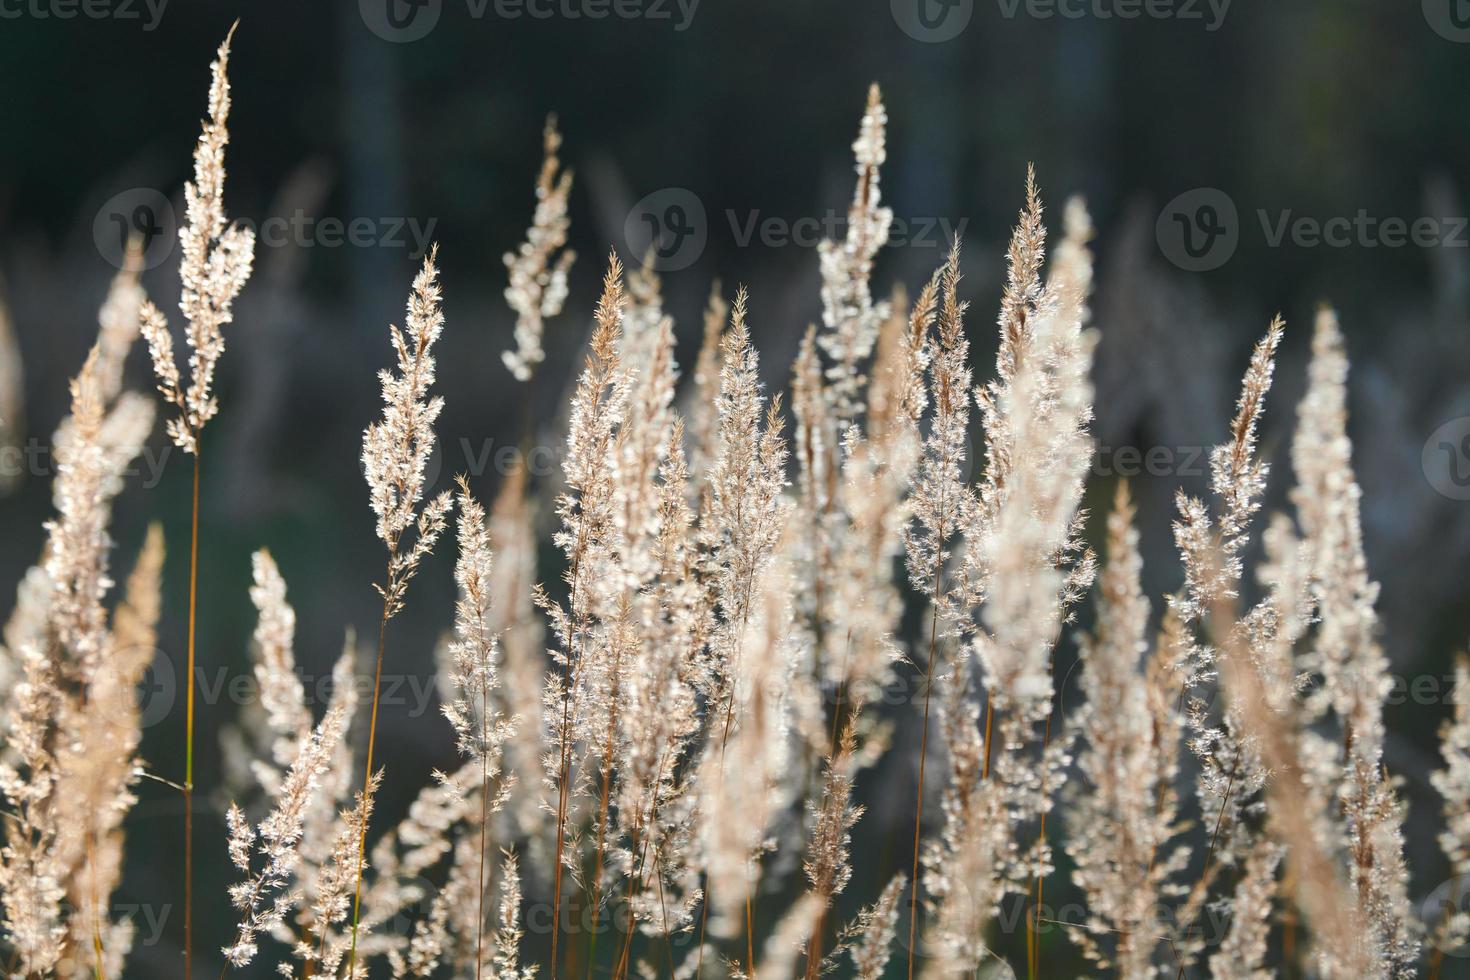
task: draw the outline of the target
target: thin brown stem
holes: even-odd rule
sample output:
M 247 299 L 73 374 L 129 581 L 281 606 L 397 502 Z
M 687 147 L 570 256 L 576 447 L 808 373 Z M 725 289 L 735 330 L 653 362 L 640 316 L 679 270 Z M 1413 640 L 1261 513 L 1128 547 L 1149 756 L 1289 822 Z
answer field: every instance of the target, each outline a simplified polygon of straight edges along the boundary
M 563 870 L 562 866 L 568 805 L 568 781 L 570 777 L 571 756 L 570 717 L 573 689 L 576 683 L 575 647 L 581 623 L 574 623 L 569 641 L 566 661 L 563 669 L 562 717 L 560 733 L 558 787 L 557 831 L 554 872 L 553 921 L 550 958 L 551 980 L 556 980 L 559 966 L 558 953 Z M 569 604 L 576 607 L 581 552 L 583 545 L 579 542 L 570 575 Z
M 622 651 L 620 646 L 614 670 L 614 686 L 609 713 L 603 757 L 598 830 L 591 890 L 592 903 L 589 948 L 588 976 L 590 980 L 596 963 L 596 949 L 601 899 L 601 882 L 603 871 L 607 828 L 609 813 L 611 773 L 613 762 L 613 743 L 617 725 L 619 700 L 617 687 L 620 676 Z
M 637 839 L 642 836 L 640 828 L 635 826 L 630 851 L 639 851 L 638 868 L 636 874 L 629 876 L 625 892 L 625 903 L 629 909 L 629 926 L 625 935 L 613 973 L 614 980 L 619 980 L 626 975 L 634 932 L 636 931 L 636 916 L 632 908 L 632 900 L 635 893 L 635 885 L 641 886 L 641 879 L 646 872 L 648 845 L 647 839 L 643 839 L 640 846 Z
M 675 976 L 676 972 L 673 954 L 672 934 L 668 918 L 667 907 L 663 885 L 663 876 L 659 869 L 659 850 L 656 845 L 653 860 L 655 871 L 655 880 L 659 897 L 661 921 L 663 925 L 663 933 L 665 950 L 668 960 L 669 976 Z
M 819 968 L 822 956 L 822 937 L 825 930 L 826 911 L 824 907 L 816 916 L 813 932 L 808 944 L 805 980 L 815 980 L 819 975 Z
M 920 850 L 931 698 L 937 641 L 937 628 L 939 616 L 938 595 L 942 565 L 942 549 L 936 549 L 933 610 L 924 688 L 924 706 L 913 840 L 907 974 L 909 980 L 913 980 L 917 921 L 917 903 L 920 885 L 919 878 Z
M 104 966 L 104 948 L 101 933 L 100 889 L 97 880 L 97 870 L 95 856 L 95 842 L 92 836 L 87 837 L 87 859 L 91 872 L 91 896 L 93 912 L 92 931 L 92 942 L 95 960 L 94 972 L 96 980 L 106 980 Z
M 652 835 L 644 833 L 645 828 L 640 807 L 640 812 L 630 834 L 630 854 L 635 852 L 639 854 L 636 873 L 629 876 L 624 900 L 629 910 L 629 924 L 614 972 L 614 980 L 619 980 L 626 975 L 633 936 L 636 930 L 636 916 L 633 911 L 633 898 L 636 888 L 641 890 L 643 879 L 647 873 L 649 842 Z M 662 751 L 656 761 L 654 783 L 654 795 L 650 805 L 649 820 L 647 826 L 652 827 L 657 819 L 658 786 L 662 776 L 663 758 Z
M 387 624 L 390 614 L 389 596 L 392 582 L 390 573 L 390 584 L 385 594 L 376 661 L 368 743 L 366 758 L 363 797 L 365 802 L 371 792 L 376 731 L 378 716 Z M 353 910 L 352 933 L 346 975 L 351 978 L 354 974 L 361 907 L 361 894 L 365 855 L 368 808 L 365 804 L 359 830 L 358 850 Z
M 706 927 L 709 904 L 709 897 L 706 889 L 701 906 L 701 915 L 698 944 L 695 980 L 702 980 L 702 967 L 704 955 Z
M 741 602 L 741 623 L 737 636 L 735 659 L 730 668 L 729 692 L 720 749 L 720 767 L 723 776 L 725 756 L 734 715 L 737 692 L 738 675 L 743 649 L 749 609 L 752 599 L 754 570 L 753 566 L 747 577 Z M 706 889 L 701 915 L 698 958 L 696 970 L 696 980 L 701 979 L 709 896 Z M 749 884 L 747 876 L 747 907 L 749 904 Z M 752 980 L 755 978 L 753 962 L 750 966 Z M 747 916 L 747 928 L 751 917 Z M 748 935 L 748 948 L 751 940 Z
M 184 794 L 185 821 L 184 836 L 184 980 L 192 980 L 192 924 L 193 836 L 193 750 L 195 715 L 195 677 L 199 527 L 201 456 L 200 433 L 193 433 L 194 442 L 191 513 L 191 532 L 186 682 L 186 730 Z
M 1236 776 L 1237 765 L 1232 765 L 1232 770 L 1228 779 L 1225 793 L 1222 799 L 1221 806 L 1212 835 L 1204 866 L 1201 875 L 1201 883 L 1207 884 L 1212 870 L 1213 862 L 1233 786 Z M 1182 961 L 1175 980 L 1184 980 L 1185 968 Z M 1193 929 L 1193 923 L 1190 923 L 1185 933 Z
M 476 980 L 481 980 L 483 966 L 483 942 L 485 915 L 484 907 L 487 888 L 485 874 L 489 804 L 488 727 L 489 714 L 488 687 L 482 683 L 481 743 L 480 748 L 482 763 L 481 816 L 479 832 L 479 861 L 476 951 Z
M 751 893 L 751 882 L 749 874 L 747 874 L 745 901 L 746 933 L 747 957 L 748 973 L 752 980 L 756 979 L 756 970 L 753 949 L 754 922 Z
M 636 927 L 636 919 L 631 908 L 636 877 L 630 875 L 625 891 L 625 904 L 629 906 L 629 927 L 623 939 L 616 964 L 613 971 L 613 980 L 620 980 L 626 973 L 633 937 Z M 646 862 L 647 842 L 644 840 L 639 858 L 639 877 L 643 872 L 643 866 Z M 639 846 L 635 843 L 634 848 Z
M 1445 946 L 1449 940 L 1449 925 L 1454 914 L 1460 903 L 1463 880 L 1463 875 L 1456 878 L 1449 901 L 1445 906 L 1443 919 L 1435 931 L 1435 935 L 1432 940 L 1433 949 L 1428 966 L 1428 980 L 1438 980 L 1442 967 L 1445 954 Z
M 985 728 L 984 739 L 984 758 L 981 777 L 983 781 L 988 779 L 990 769 L 993 723 L 992 694 L 987 688 L 986 697 Z
M 1032 914 L 1028 919 L 1028 975 L 1031 980 L 1037 980 L 1039 973 L 1039 955 L 1040 939 L 1037 924 L 1041 913 L 1044 879 L 1039 866 L 1033 876 L 1033 882 L 1036 896 Z M 1048 748 L 1052 721 L 1052 714 L 1049 709 L 1046 720 L 1042 746 L 1041 779 L 1040 791 L 1043 803 L 1041 808 L 1038 847 L 1044 847 L 1046 840 L 1046 821 L 1047 809 L 1045 805 L 1047 764 L 1045 759 Z
M 824 904 L 816 916 L 812 933 L 807 948 L 806 980 L 817 980 L 822 957 L 823 937 L 826 926 L 826 914 L 832 897 L 825 893 L 831 886 L 824 886 L 823 891 Z M 848 676 L 851 648 L 851 635 L 849 631 L 844 649 L 842 676 L 837 692 L 829 743 L 828 766 L 832 766 L 838 751 L 838 739 L 839 725 L 847 699 Z

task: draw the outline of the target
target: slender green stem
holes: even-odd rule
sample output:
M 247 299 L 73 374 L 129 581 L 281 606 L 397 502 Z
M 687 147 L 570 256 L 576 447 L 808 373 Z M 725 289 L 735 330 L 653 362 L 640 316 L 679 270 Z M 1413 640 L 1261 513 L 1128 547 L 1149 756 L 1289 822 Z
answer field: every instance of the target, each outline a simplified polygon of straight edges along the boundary
M 201 456 L 200 435 L 196 430 L 194 437 L 191 517 L 191 533 L 186 681 L 186 726 L 185 771 L 183 790 L 185 814 L 184 841 L 184 980 L 192 980 L 192 923 L 193 839 L 193 780 L 195 708 L 195 680 L 200 486 Z

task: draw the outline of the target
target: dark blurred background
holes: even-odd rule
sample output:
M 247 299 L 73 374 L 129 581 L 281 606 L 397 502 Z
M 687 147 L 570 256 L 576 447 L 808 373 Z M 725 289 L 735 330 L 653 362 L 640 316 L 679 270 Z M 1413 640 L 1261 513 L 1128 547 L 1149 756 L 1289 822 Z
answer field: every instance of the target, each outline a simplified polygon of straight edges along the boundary
M 300 617 L 297 655 L 308 676 L 326 675 L 348 625 L 370 633 L 382 560 L 357 462 L 361 429 L 378 413 L 378 370 L 426 237 L 440 242 L 447 321 L 441 352 L 440 487 L 460 470 L 489 498 L 529 411 L 545 447 L 558 445 L 564 388 L 576 365 L 607 249 L 628 253 L 642 209 L 687 190 L 703 209 L 703 249 L 663 277 L 683 365 L 692 364 L 711 283 L 749 283 L 753 326 L 769 385 L 781 389 L 801 330 L 821 315 L 812 220 L 840 234 L 852 186 L 851 148 L 868 83 L 881 84 L 891 120 L 882 194 L 909 232 L 882 255 L 874 286 L 917 285 L 941 259 L 949 233 L 962 233 L 977 375 L 987 377 L 1004 244 L 1032 161 L 1054 219 L 1067 195 L 1084 195 L 1098 225 L 1098 469 L 1091 496 L 1100 511 L 1117 476 L 1131 476 L 1141 503 L 1149 589 L 1156 600 L 1179 583 L 1169 532 L 1174 487 L 1206 488 L 1202 448 L 1222 439 L 1250 344 L 1279 310 L 1289 325 L 1264 435 L 1278 506 L 1291 479 L 1287 452 L 1315 304 L 1338 305 L 1353 356 L 1352 418 L 1370 564 L 1383 585 L 1384 641 L 1404 686 L 1389 709 L 1388 766 L 1405 779 L 1416 900 L 1448 876 L 1434 843 L 1436 727 L 1449 711 L 1451 658 L 1470 632 L 1470 479 L 1470 318 L 1470 231 L 1465 228 L 1470 132 L 1470 33 L 1463 1 L 1309 0 L 1135 6 L 1124 0 L 1053 5 L 1006 0 L 808 2 L 647 0 L 634 16 L 583 17 L 596 3 L 560 0 L 528 10 L 464 0 L 241 4 L 174 0 L 160 11 L 133 0 L 72 8 L 66 0 L 0 0 L 0 291 L 24 368 L 23 418 L 15 434 L 37 450 L 7 471 L 8 496 L 0 502 L 0 594 L 7 595 L 38 552 L 50 507 L 47 444 L 89 343 L 117 251 L 111 212 L 156 190 L 180 213 L 215 47 L 237 17 L 227 210 L 255 224 L 284 215 L 309 230 L 257 253 L 257 273 L 239 301 L 220 380 L 222 415 L 206 432 L 200 656 L 208 681 L 244 670 L 253 615 L 247 597 L 250 551 L 266 545 L 279 561 Z M 574 184 L 572 298 L 547 335 L 549 358 L 531 392 L 511 380 L 498 355 L 511 342 L 502 254 L 524 238 L 547 113 L 558 114 Z M 418 680 L 383 720 L 384 820 L 399 814 L 431 764 L 449 766 L 454 746 L 431 698 L 434 638 L 452 619 L 451 561 L 443 553 L 428 564 L 390 635 L 388 671 Z M 171 550 L 161 648 L 182 664 L 187 560 L 188 461 L 166 454 L 161 428 L 114 522 L 124 570 L 151 519 L 163 520 Z M 137 949 L 132 976 L 161 976 L 176 963 L 179 916 L 158 907 L 179 881 L 178 797 L 147 783 L 130 829 L 131 861 L 122 899 L 168 914 L 159 942 Z M 857 873 L 842 910 L 867 902 L 900 863 L 911 773 L 883 766 L 864 779 Z M 217 794 L 199 833 L 201 947 L 219 946 L 227 927 Z M 157 773 L 181 772 L 181 698 L 148 732 L 144 752 Z M 144 285 L 177 322 L 177 252 L 163 235 Z M 218 772 L 218 733 L 233 707 L 201 709 L 202 772 Z M 336 244 L 321 220 L 366 220 L 371 244 Z M 1077 967 L 1063 935 L 1047 935 L 1045 958 L 1060 977 Z M 770 217 L 793 226 L 799 240 L 745 231 Z M 1341 239 L 1314 241 L 1310 222 L 1352 222 Z M 1396 244 L 1388 219 L 1424 223 L 1416 241 Z M 135 351 L 129 383 L 149 388 L 146 357 Z M 555 554 L 543 552 L 541 577 L 556 578 Z M 536 484 L 548 522 L 550 475 Z

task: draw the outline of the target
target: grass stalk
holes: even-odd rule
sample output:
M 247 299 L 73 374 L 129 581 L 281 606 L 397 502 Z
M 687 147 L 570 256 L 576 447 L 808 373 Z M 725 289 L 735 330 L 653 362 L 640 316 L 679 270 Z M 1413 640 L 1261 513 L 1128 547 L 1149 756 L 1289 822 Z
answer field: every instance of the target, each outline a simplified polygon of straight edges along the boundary
M 192 479 L 190 560 L 187 643 L 185 776 L 183 786 L 185 818 L 184 837 L 184 979 L 192 980 L 193 894 L 193 782 L 195 710 L 195 683 L 200 486 L 201 480 L 201 455 L 200 434 L 196 429 L 194 436 Z
M 1040 939 L 1038 925 L 1041 916 L 1044 879 L 1039 868 L 1033 876 L 1033 884 L 1035 895 L 1032 913 L 1027 920 L 1028 976 L 1030 980 L 1037 980 L 1040 967 Z M 1041 809 L 1038 841 L 1040 846 L 1044 846 L 1046 839 L 1046 823 L 1047 809 L 1045 805 L 1047 790 L 1046 776 L 1047 770 L 1045 758 L 1048 750 L 1052 721 L 1052 711 L 1048 710 L 1045 725 L 1042 747 L 1041 782 L 1040 792 L 1043 802 Z
M 632 911 L 633 898 L 637 890 L 641 890 L 647 871 L 650 834 L 645 833 L 646 827 L 652 827 L 657 819 L 657 787 L 662 774 L 663 758 L 661 753 L 656 762 L 654 784 L 656 792 L 651 803 L 648 825 L 643 824 L 641 812 L 631 832 L 629 853 L 639 853 L 637 872 L 629 876 L 624 900 L 629 910 L 629 926 L 623 942 L 613 976 L 615 980 L 621 980 L 627 973 L 633 937 L 636 930 L 636 918 Z
M 582 625 L 579 621 L 573 628 L 563 673 L 562 718 L 559 751 L 558 799 L 555 859 L 554 869 L 553 918 L 550 965 L 551 980 L 556 980 L 559 966 L 558 952 L 561 923 L 561 900 L 566 823 L 568 814 L 571 759 L 570 719 L 573 690 L 577 681 L 575 649 Z M 580 557 L 584 547 L 579 541 L 569 579 L 569 602 L 575 604 L 579 581 Z
M 485 916 L 485 898 L 488 887 L 485 877 L 489 802 L 489 773 L 487 745 L 488 741 L 488 723 L 489 715 L 488 688 L 482 685 L 481 739 L 482 782 L 481 789 L 481 808 L 479 834 L 479 873 L 477 878 L 478 892 L 476 944 L 476 980 L 480 980 L 483 968 L 483 943 Z
M 618 716 L 618 698 L 615 679 L 611 708 L 609 712 L 603 758 L 602 784 L 600 794 L 598 830 L 591 887 L 591 922 L 588 955 L 588 975 L 590 979 L 596 965 L 596 951 L 601 899 L 601 881 L 603 872 L 607 829 L 609 814 L 613 745 Z M 614 678 L 620 678 L 622 651 L 619 647 L 618 660 L 614 668 Z
M 736 658 L 731 669 L 731 687 L 727 703 L 720 750 L 721 772 L 723 773 L 725 756 L 735 711 L 737 676 L 742 655 L 750 605 L 753 599 L 753 579 L 754 569 L 747 577 L 741 604 L 741 624 L 737 635 Z M 746 913 L 748 969 L 751 980 L 756 978 L 752 952 L 754 939 L 750 934 L 753 921 L 750 908 L 749 879 L 747 874 Z M 696 971 L 696 980 L 701 980 L 705 930 L 710 897 L 705 893 L 701 919 L 698 961 Z
M 819 976 L 826 920 L 827 906 L 825 905 L 817 914 L 807 948 L 806 980 L 815 980 Z M 838 688 L 829 743 L 828 765 L 832 765 L 838 751 L 838 730 L 843 718 L 843 709 L 846 703 L 846 694 L 848 677 L 847 672 L 851 649 L 849 632 L 847 645 L 845 647 L 842 675 L 843 679 Z
M 908 940 L 907 974 L 908 980 L 913 980 L 917 921 L 917 903 L 920 885 L 919 876 L 920 854 L 923 807 L 926 773 L 927 749 L 933 678 L 937 647 L 937 628 L 939 616 L 938 594 L 942 564 L 942 549 L 936 549 L 934 580 L 933 610 L 924 688 L 924 706 L 921 733 L 921 745 L 915 813 L 911 878 L 910 913 Z
M 385 597 L 380 627 L 375 669 L 368 744 L 366 756 L 363 794 L 364 800 L 371 793 L 376 731 L 378 717 L 387 623 L 390 616 L 389 600 Z M 361 908 L 361 893 L 365 859 L 368 808 L 364 806 L 362 819 L 359 829 L 353 907 L 352 930 L 346 974 L 350 978 L 354 974 Z

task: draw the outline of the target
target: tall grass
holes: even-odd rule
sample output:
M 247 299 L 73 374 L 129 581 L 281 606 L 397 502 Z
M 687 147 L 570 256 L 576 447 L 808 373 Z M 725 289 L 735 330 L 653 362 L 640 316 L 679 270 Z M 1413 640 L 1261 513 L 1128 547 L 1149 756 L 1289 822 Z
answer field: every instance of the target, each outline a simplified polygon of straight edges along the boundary
M 608 258 L 583 368 L 573 388 L 553 540 L 560 567 L 536 569 L 537 505 L 552 489 L 516 472 L 487 514 L 467 480 L 435 495 L 426 466 L 436 443 L 435 345 L 444 329 L 436 251 L 418 269 L 361 451 L 375 531 L 386 552 L 370 699 L 356 697 L 357 646 L 349 634 L 327 710 L 317 719 L 298 676 L 286 577 L 267 552 L 254 556 L 252 663 L 262 695 L 226 751 L 253 783 L 227 817 L 237 930 L 211 963 L 227 973 L 263 960 L 288 977 L 760 976 L 971 977 L 1004 966 L 1011 910 L 1021 909 L 1028 974 L 1052 977 L 1044 899 L 1064 880 L 1086 899 L 1086 917 L 1062 933 L 1100 971 L 1123 977 L 1408 977 L 1424 959 L 1433 975 L 1470 924 L 1458 911 L 1420 922 L 1409 898 L 1398 784 L 1383 764 L 1385 672 L 1346 429 L 1347 353 L 1333 313 L 1319 311 L 1292 451 L 1291 509 L 1255 531 L 1269 474 L 1256 445 L 1284 324 L 1273 320 L 1247 367 L 1233 423 L 1211 458 L 1211 499 L 1177 498 L 1181 584 L 1152 615 L 1128 488 L 1116 487 L 1100 559 L 1085 545 L 1083 492 L 1092 458 L 1091 223 L 1080 201 L 1068 202 L 1051 256 L 1041 195 L 1030 172 L 1008 253 L 994 373 L 975 384 L 959 241 L 914 295 L 876 299 L 871 276 L 893 220 L 879 193 L 887 116 L 876 86 L 861 113 L 848 232 L 819 250 L 823 319 L 799 345 L 789 402 L 764 388 L 748 290 L 712 297 L 694 377 L 681 402 L 674 329 L 654 274 Z M 27 979 L 122 976 L 135 936 L 111 910 L 140 763 L 136 688 L 157 626 L 162 537 L 151 531 L 121 598 L 112 598 L 110 508 L 153 424 L 153 402 L 121 388 L 121 362 L 139 332 L 147 339 L 174 442 L 193 456 L 183 830 L 184 971 L 193 969 L 193 739 L 201 432 L 218 410 L 212 386 L 233 301 L 249 276 L 253 239 L 223 215 L 230 38 L 218 50 L 181 240 L 189 383 L 184 385 L 165 316 L 144 298 L 132 263 L 110 292 L 98 342 L 72 384 L 72 410 L 56 433 L 55 519 L 4 632 L 4 838 L 0 906 L 8 975 Z M 383 773 L 375 764 L 389 624 L 454 519 L 456 616 L 440 659 L 442 704 L 461 762 L 427 780 L 402 821 L 369 834 Z M 506 255 L 517 344 L 504 366 L 529 382 L 567 295 L 569 178 L 560 172 L 560 136 L 549 122 L 528 241 Z M 850 897 L 865 787 L 882 774 L 904 787 L 906 851 L 876 894 Z M 1470 714 L 1460 709 L 1445 729 L 1443 848 L 1457 873 L 1470 872 Z M 1079 638 L 1081 706 L 1059 713 L 1053 655 L 1089 600 L 1093 626 Z M 1245 606 L 1247 543 L 1259 532 L 1261 602 Z M 898 711 L 880 702 L 912 679 L 923 689 Z M 1207 908 L 1231 911 L 1221 936 L 1197 928 Z M 903 626 L 908 608 L 925 613 L 916 636 Z M 1179 792 L 1192 779 L 1200 820 Z M 533 584 L 560 572 L 564 590 Z
M 182 257 L 180 267 L 181 289 L 180 308 L 187 320 L 186 341 L 190 349 L 188 387 L 183 387 L 165 316 L 145 300 L 140 325 L 149 346 L 161 395 L 179 412 L 167 422 L 167 431 L 177 446 L 192 457 L 184 763 L 184 937 L 183 976 L 192 978 L 193 930 L 193 848 L 195 695 L 201 459 L 201 440 L 205 425 L 219 410 L 212 389 L 217 363 L 225 348 L 222 328 L 232 322 L 232 303 L 251 274 L 255 239 L 252 230 L 228 223 L 223 206 L 224 164 L 230 96 L 227 72 L 233 26 L 212 63 L 207 119 L 194 153 L 194 181 L 185 187 L 186 219 L 179 232 Z

